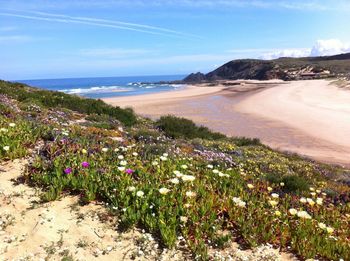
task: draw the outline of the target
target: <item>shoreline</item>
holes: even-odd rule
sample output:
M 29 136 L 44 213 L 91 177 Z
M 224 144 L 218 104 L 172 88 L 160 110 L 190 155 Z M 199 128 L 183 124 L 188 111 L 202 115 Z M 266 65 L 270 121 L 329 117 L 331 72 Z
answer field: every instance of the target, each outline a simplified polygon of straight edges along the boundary
M 143 95 L 102 99 L 107 103 L 124 107 L 132 107 L 137 114 L 155 119 L 163 115 L 171 114 L 190 119 L 196 123 L 230 136 L 244 136 L 252 138 L 258 138 L 265 144 L 274 149 L 297 153 L 324 162 L 350 166 L 350 139 L 346 137 L 350 131 L 350 101 L 350 92 L 332 85 L 330 81 L 322 80 L 306 80 L 289 82 L 273 81 L 247 81 L 242 85 L 235 85 L 238 81 L 231 81 L 211 87 L 192 85 L 180 90 L 147 95 Z

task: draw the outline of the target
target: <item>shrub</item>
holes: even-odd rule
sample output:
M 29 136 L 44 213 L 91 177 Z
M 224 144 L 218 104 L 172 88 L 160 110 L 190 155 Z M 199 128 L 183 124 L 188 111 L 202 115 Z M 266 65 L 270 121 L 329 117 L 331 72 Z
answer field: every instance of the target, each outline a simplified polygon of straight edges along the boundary
M 309 186 L 309 182 L 304 178 L 296 175 L 287 175 L 282 178 L 282 182 L 286 185 L 284 185 L 284 190 L 288 192 L 299 192 L 308 190 L 310 185 Z
M 215 132 L 210 131 L 207 127 L 201 126 L 197 126 L 193 121 L 183 118 L 176 117 L 169 115 L 161 117 L 156 123 L 156 126 L 166 133 L 166 135 L 173 138 L 189 138 L 187 139 L 199 138 L 213 140 L 222 139 L 226 137 L 225 135 Z
M 253 146 L 262 145 L 259 139 L 258 138 L 254 138 L 240 137 L 233 137 L 235 138 L 231 138 L 232 142 L 239 146 Z
M 13 83 L 4 81 L 0 81 L 0 93 L 5 94 L 10 97 L 17 100 L 22 103 L 27 103 L 41 105 L 47 108 L 63 108 L 75 111 L 81 113 L 89 114 L 107 115 L 118 120 L 127 126 L 132 126 L 138 121 L 132 109 L 129 108 L 123 109 L 118 106 L 114 107 L 105 103 L 101 100 L 90 99 L 55 91 L 51 91 L 43 90 L 27 86 L 27 85 L 19 83 Z

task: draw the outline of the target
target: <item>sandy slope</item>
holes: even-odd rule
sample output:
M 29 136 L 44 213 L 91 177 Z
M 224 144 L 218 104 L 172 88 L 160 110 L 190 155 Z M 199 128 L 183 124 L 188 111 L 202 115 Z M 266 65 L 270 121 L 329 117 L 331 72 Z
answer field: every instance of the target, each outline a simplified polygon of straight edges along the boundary
M 300 81 L 284 83 L 278 82 L 253 82 L 239 87 L 235 86 L 226 88 L 222 86 L 213 87 L 193 87 L 181 91 L 175 95 L 173 91 L 151 95 L 105 99 L 106 102 L 124 107 L 131 106 L 140 114 L 153 118 L 157 118 L 166 114 L 172 114 L 189 118 L 198 123 L 229 135 L 254 137 L 258 137 L 265 143 L 274 148 L 295 152 L 327 162 L 350 165 L 350 91 L 338 88 L 325 80 L 314 80 L 310 81 Z
M 38 194 L 40 191 L 23 184 L 16 184 L 16 179 L 21 176 L 26 162 L 22 160 L 17 160 L 13 162 L 0 163 L 0 260 L 78 260 L 86 261 L 91 260 L 111 260 L 115 261 L 124 260 L 171 260 L 176 261 L 191 260 L 187 254 L 178 249 L 173 250 L 161 249 L 157 241 L 151 235 L 139 230 L 134 230 L 122 233 L 115 230 L 116 220 L 108 214 L 103 206 L 91 203 L 85 206 L 79 206 L 77 197 L 68 196 L 56 201 L 44 204 L 39 202 Z M 239 250 L 237 243 L 232 242 L 231 246 L 219 252 L 212 249 L 208 252 L 213 256 L 224 257 L 230 255 L 232 260 L 236 261 L 249 260 L 257 261 L 270 256 L 271 260 L 292 261 L 297 259 L 290 254 L 281 253 L 277 250 L 267 246 L 262 246 L 252 250 Z M 67 256 L 73 259 L 62 259 Z

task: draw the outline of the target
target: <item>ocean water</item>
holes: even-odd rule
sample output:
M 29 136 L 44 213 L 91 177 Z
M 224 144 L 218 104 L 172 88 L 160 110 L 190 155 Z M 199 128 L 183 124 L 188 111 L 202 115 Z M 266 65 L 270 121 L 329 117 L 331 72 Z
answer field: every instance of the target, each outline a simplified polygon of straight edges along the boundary
M 162 76 L 143 76 L 121 77 L 105 77 L 83 78 L 48 79 L 28 80 L 18 80 L 17 82 L 24 83 L 34 87 L 37 87 L 49 90 L 60 91 L 70 94 L 74 94 L 91 98 L 100 98 L 146 94 L 165 91 L 177 90 L 183 88 L 185 85 L 175 84 L 157 84 L 155 82 L 181 80 L 186 76 L 184 75 L 164 75 Z

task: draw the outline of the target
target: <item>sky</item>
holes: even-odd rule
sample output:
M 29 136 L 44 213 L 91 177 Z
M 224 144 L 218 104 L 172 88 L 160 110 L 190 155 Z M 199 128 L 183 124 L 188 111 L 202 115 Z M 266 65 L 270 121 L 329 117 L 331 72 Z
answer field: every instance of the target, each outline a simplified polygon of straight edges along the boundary
M 292 57 L 327 55 L 350 52 L 350 0 L 297 0 L 291 1 L 263 0 L 105 0 L 0 0 L 0 79 L 11 80 L 86 77 L 126 76 L 139 75 L 165 75 L 186 74 L 199 71 L 206 73 L 233 59 L 246 58 L 271 59 L 283 56 L 294 56 Z

